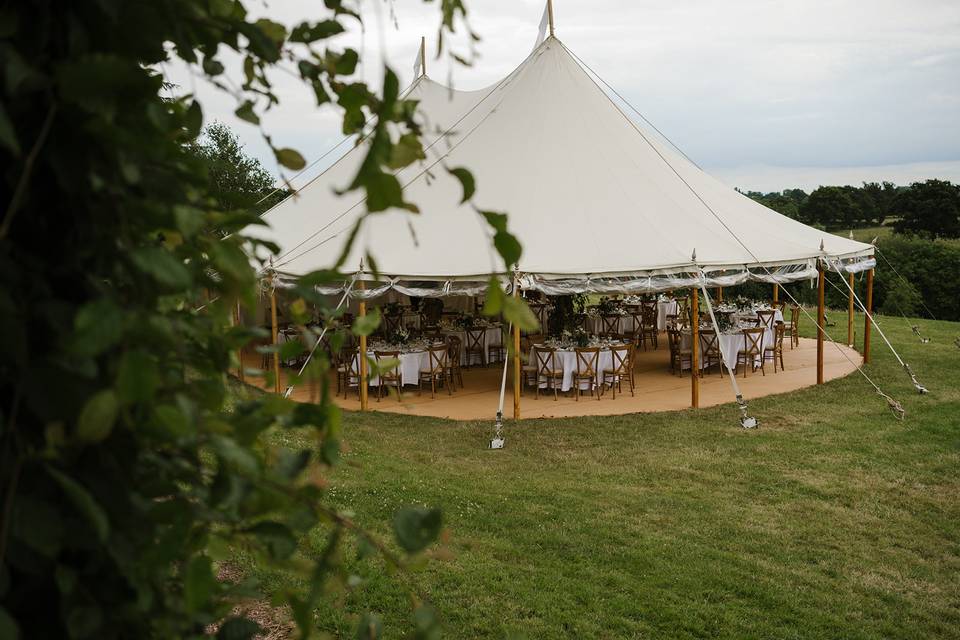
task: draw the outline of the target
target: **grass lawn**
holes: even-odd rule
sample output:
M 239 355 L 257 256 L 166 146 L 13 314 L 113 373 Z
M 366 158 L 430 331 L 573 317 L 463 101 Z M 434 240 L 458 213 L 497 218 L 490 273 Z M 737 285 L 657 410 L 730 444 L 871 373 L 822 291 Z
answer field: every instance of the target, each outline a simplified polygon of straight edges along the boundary
M 763 423 L 758 431 L 741 430 L 734 405 L 696 411 L 569 420 L 529 420 L 506 427 L 507 447 L 501 451 L 486 451 L 493 421 L 466 423 L 374 413 L 345 415 L 346 462 L 333 473 L 330 491 L 336 503 L 355 512 L 360 523 L 389 539 L 391 514 L 406 503 L 442 506 L 452 555 L 407 578 L 385 576 L 378 560 L 347 560 L 366 581 L 344 597 L 341 609 L 320 611 L 320 628 L 335 635 L 352 635 L 356 618 L 368 609 L 380 615 L 391 638 L 410 630 L 410 609 L 401 581 L 409 579 L 430 595 L 451 638 L 502 637 L 515 630 L 533 638 L 715 637 L 736 638 L 960 638 L 960 350 L 952 342 L 960 333 L 960 324 L 919 321 L 931 344 L 921 345 L 901 318 L 884 318 L 881 325 L 932 393 L 919 397 L 876 332 L 869 374 L 907 409 L 906 421 L 898 422 L 881 399 L 857 373 L 821 387 L 755 401 L 750 409 Z M 267 586 L 282 587 L 283 576 L 260 573 Z M 845 340 L 845 323 L 832 331 Z

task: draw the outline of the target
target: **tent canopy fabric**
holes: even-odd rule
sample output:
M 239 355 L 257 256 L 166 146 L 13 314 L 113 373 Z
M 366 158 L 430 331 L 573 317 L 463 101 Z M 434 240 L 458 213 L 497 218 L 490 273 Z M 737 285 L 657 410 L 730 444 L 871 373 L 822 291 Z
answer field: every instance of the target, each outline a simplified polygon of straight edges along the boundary
M 346 262 L 348 273 L 361 270 L 363 255 L 374 255 L 383 281 L 481 281 L 511 272 L 492 249 L 491 231 L 477 209 L 507 212 L 509 228 L 524 248 L 517 270 L 531 282 L 607 282 L 686 274 L 699 271 L 739 273 L 776 281 L 776 272 L 808 274 L 822 258 L 849 265 L 872 263 L 873 246 L 833 235 L 778 214 L 719 182 L 625 115 L 555 37 L 546 39 L 513 73 L 491 87 L 475 91 L 456 91 L 421 76 L 411 88 L 407 97 L 418 100 L 427 158 L 398 172 L 406 200 L 419 205 L 419 215 L 396 209 L 366 217 Z M 360 193 L 336 194 L 351 181 L 365 153 L 363 141 L 323 173 L 263 216 L 269 227 L 252 229 L 250 233 L 276 243 L 282 248 L 271 266 L 280 275 L 297 276 L 334 265 L 353 226 L 367 213 Z M 462 187 L 446 169 L 463 166 L 473 172 L 477 189 L 472 203 L 461 204 Z

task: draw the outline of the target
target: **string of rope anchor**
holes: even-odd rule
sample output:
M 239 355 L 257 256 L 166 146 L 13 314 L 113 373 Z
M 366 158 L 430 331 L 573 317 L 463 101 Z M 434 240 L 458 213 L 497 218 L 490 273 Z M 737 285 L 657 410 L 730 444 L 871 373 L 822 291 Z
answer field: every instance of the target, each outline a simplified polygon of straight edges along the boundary
M 928 392 L 927 388 L 920 383 L 910 367 L 900 356 L 888 339 L 879 324 L 875 322 L 873 316 L 866 308 L 860 300 L 853 289 L 845 279 L 842 279 L 847 286 L 849 292 L 865 314 L 873 326 L 875 326 L 882 338 L 910 378 L 915 388 L 919 393 L 923 394 Z M 840 290 L 835 284 L 831 283 L 831 285 Z
M 730 368 L 721 353 L 721 366 L 727 369 L 736 400 L 741 413 L 741 425 L 745 428 L 755 428 L 760 425 L 758 419 L 748 416 L 748 406 L 743 397 L 737 381 L 735 372 Z M 703 293 L 708 312 L 712 322 L 717 339 L 719 339 L 720 331 L 706 285 L 706 276 L 701 268 L 700 273 L 701 279 L 700 288 Z M 691 375 L 698 375 L 699 372 L 691 371 Z M 691 322 L 698 322 L 698 319 L 691 318 Z M 693 349 L 698 349 L 700 345 L 693 345 Z
M 494 439 L 502 443 L 503 439 L 502 429 L 503 425 L 503 411 L 505 399 L 505 389 L 509 359 L 509 354 L 507 351 L 504 360 L 502 375 L 498 409 L 495 421 L 495 434 Z M 512 323 L 509 323 L 507 335 L 512 335 Z
M 312 358 L 317 348 L 318 348 L 330 326 L 329 320 L 323 328 L 306 359 L 298 372 L 297 379 L 302 375 Z M 355 274 L 351 279 L 338 304 L 334 312 L 340 309 L 348 297 L 349 293 L 356 281 L 357 275 Z M 291 384 L 286 387 L 283 398 L 288 399 L 293 391 L 295 385 Z
M 606 87 L 634 112 L 640 118 L 658 134 L 676 151 L 697 168 L 703 170 L 697 163 L 693 160 L 667 136 L 648 119 L 611 85 L 607 82 L 574 52 L 566 47 L 561 41 L 561 46 L 580 64 L 592 74 Z
M 757 265 L 773 280 L 774 276 L 758 257 L 696 190 L 648 138 L 639 127 L 634 124 L 634 128 L 641 137 L 660 158 L 688 190 L 753 259 Z M 826 331 L 796 300 L 784 287 L 780 287 L 801 311 L 829 340 L 837 349 L 875 389 L 880 396 L 884 397 L 898 419 L 903 419 L 904 411 L 902 405 L 882 391 L 879 387 L 862 369 L 829 335 Z M 601 77 L 584 63 L 579 61 L 599 79 L 606 84 Z M 567 50 L 576 59 L 580 59 L 571 51 Z

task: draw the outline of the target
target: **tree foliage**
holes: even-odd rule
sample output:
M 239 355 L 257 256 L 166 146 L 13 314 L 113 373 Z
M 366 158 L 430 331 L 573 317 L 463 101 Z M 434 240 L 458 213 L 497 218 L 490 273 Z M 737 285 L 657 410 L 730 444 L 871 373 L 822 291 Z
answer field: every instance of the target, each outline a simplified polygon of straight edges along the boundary
M 960 187 L 942 179 L 915 183 L 898 195 L 893 203 L 901 217 L 894 225 L 896 232 L 920 234 L 932 238 L 960 238 Z
M 214 122 L 203 128 L 201 135 L 188 145 L 188 149 L 201 160 L 201 164 L 206 170 L 208 182 L 207 191 L 214 198 L 219 209 L 223 211 L 250 211 L 261 214 L 291 193 L 289 189 L 275 186 L 275 179 L 256 158 L 247 155 L 235 133 L 226 124 Z
M 369 216 L 392 206 L 414 210 L 394 177 L 398 156 L 414 161 L 417 153 L 394 154 L 397 145 L 419 148 L 415 103 L 400 99 L 397 76 L 387 68 L 379 91 L 351 78 L 360 56 L 325 40 L 359 23 L 354 2 L 325 0 L 319 18 L 291 26 L 249 17 L 243 3 L 229 0 L 87 1 L 65 3 L 42 0 L 0 7 L 0 38 L 5 72 L 0 105 L 0 142 L 5 200 L 0 227 L 0 556 L 0 629 L 5 637 L 82 638 L 198 637 L 229 614 L 235 601 L 258 593 L 256 584 L 218 580 L 218 564 L 233 547 L 301 576 L 282 593 L 302 636 L 311 634 L 315 607 L 334 585 L 351 583 L 341 564 L 344 540 L 354 536 L 362 553 L 374 551 L 388 564 L 403 566 L 402 553 L 422 550 L 435 536 L 443 520 L 435 510 L 407 510 L 394 520 L 400 552 L 357 527 L 349 516 L 332 509 L 324 496 L 326 470 L 338 460 L 341 420 L 324 384 L 317 404 L 296 404 L 271 395 L 226 407 L 227 378 L 237 350 L 257 336 L 256 331 L 228 325 L 236 303 L 253 307 L 261 278 L 247 257 L 260 245 L 242 231 L 262 221 L 244 202 L 230 202 L 208 178 L 217 167 L 190 148 L 203 128 L 203 106 L 191 95 L 163 100 L 157 65 L 176 56 L 237 100 L 237 115 L 258 127 L 262 112 L 279 103 L 269 76 L 278 64 L 295 71 L 320 108 L 338 108 L 346 134 L 364 131 L 370 142 L 366 159 L 350 187 L 365 194 Z M 323 305 L 312 285 L 338 276 L 332 271 L 311 275 L 294 285 L 293 320 L 305 324 L 305 302 Z M 287 450 L 263 436 L 275 429 L 308 429 L 314 436 L 311 448 Z M 460 0 L 441 0 L 441 34 L 465 27 L 466 12 Z M 431 610 L 418 594 L 411 594 L 418 637 L 432 634 Z M 220 627 L 219 637 L 248 638 L 256 631 L 253 622 L 234 617 Z M 281 165 L 294 171 L 305 163 L 298 151 L 279 147 L 262 131 Z M 298 542 L 308 532 L 327 541 L 320 557 L 305 555 Z M 240 77 L 230 79 L 220 55 L 230 49 L 243 61 Z M 502 304 L 507 317 L 520 319 L 522 310 Z M 494 232 L 508 237 L 505 220 L 496 219 Z M 507 263 L 518 258 L 518 248 L 510 246 Z M 320 308 L 326 322 L 336 314 Z

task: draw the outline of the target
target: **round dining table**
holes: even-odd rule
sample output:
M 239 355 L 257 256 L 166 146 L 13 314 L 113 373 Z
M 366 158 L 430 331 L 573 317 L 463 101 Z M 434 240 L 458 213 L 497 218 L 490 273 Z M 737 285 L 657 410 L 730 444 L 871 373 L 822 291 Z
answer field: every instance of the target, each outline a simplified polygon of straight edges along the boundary
M 554 354 L 555 360 L 551 368 L 563 370 L 563 376 L 560 390 L 565 392 L 570 390 L 573 385 L 573 377 L 577 370 L 577 358 L 575 349 L 571 348 L 557 349 Z M 613 357 L 610 348 L 600 348 L 598 360 L 597 378 L 596 383 L 600 384 L 603 371 L 613 369 Z M 530 351 L 528 363 L 538 366 L 534 347 Z M 548 382 L 544 377 L 538 380 L 540 388 L 547 388 Z M 580 390 L 589 390 L 589 381 L 581 381 Z

